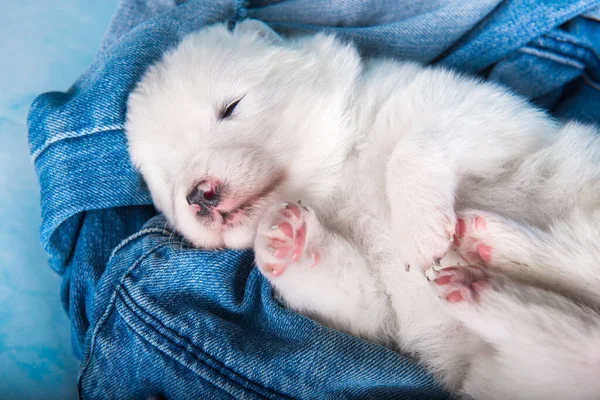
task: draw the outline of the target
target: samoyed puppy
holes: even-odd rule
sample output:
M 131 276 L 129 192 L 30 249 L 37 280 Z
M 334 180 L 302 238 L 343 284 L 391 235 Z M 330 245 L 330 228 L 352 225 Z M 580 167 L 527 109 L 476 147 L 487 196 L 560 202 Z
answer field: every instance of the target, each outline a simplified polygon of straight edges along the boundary
M 504 88 L 444 69 L 384 59 L 362 60 L 354 47 L 324 34 L 285 40 L 259 21 L 245 20 L 230 31 L 223 25 L 212 26 L 187 37 L 147 72 L 129 98 L 126 127 L 131 157 L 148 184 L 156 206 L 188 241 L 201 248 L 254 248 L 258 267 L 288 307 L 337 329 L 391 346 L 415 357 L 455 395 L 484 399 L 599 399 L 600 393 L 600 145 L 597 128 L 576 123 L 560 123 Z

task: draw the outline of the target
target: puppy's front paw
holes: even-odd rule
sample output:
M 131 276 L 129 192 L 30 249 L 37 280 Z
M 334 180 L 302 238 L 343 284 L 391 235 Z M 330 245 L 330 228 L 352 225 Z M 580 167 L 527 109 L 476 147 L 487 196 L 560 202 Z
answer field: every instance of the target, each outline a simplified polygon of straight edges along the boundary
M 405 263 L 411 268 L 416 267 L 424 271 L 436 264 L 445 256 L 453 242 L 456 222 L 456 217 L 452 207 L 432 207 L 432 209 L 422 211 L 406 217 L 406 221 L 401 222 L 406 228 L 402 235 L 402 255 Z
M 482 269 L 471 266 L 458 266 L 445 268 L 441 270 L 435 270 L 431 269 L 427 271 L 427 278 L 432 284 L 441 297 L 450 303 L 458 303 L 462 302 L 471 303 L 477 303 L 480 299 L 482 292 L 490 287 L 490 281 L 487 275 Z
M 302 258 L 309 257 L 313 266 L 318 262 L 319 256 L 317 252 L 313 250 L 307 251 L 307 235 L 308 229 L 315 229 L 315 221 L 311 221 L 309 209 L 299 203 L 290 202 L 273 207 L 265 216 L 259 225 L 254 247 L 256 263 L 264 275 L 268 277 L 276 277 L 282 275 L 288 266 L 299 263 Z

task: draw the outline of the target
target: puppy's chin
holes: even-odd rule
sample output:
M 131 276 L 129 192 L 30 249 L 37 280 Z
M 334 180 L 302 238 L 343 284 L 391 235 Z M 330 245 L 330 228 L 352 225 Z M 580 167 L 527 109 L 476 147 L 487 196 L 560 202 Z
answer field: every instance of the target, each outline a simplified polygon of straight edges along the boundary
M 226 247 L 225 241 L 220 232 L 212 232 L 199 226 L 197 230 L 191 229 L 182 230 L 180 226 L 179 228 L 180 233 L 195 247 L 208 250 L 217 249 L 222 249 Z
M 209 250 L 212 249 L 222 249 L 226 248 L 233 249 L 248 249 L 253 247 L 258 222 L 256 218 L 249 218 L 234 226 L 224 227 L 220 225 L 204 225 L 193 217 L 189 217 L 185 221 L 181 221 L 177 224 L 179 232 L 195 247 Z
M 223 240 L 226 247 L 232 249 L 248 249 L 253 247 L 256 234 L 256 223 L 252 223 L 248 220 L 246 224 L 233 227 L 227 231 L 223 232 Z
M 198 226 L 196 230 L 187 228 L 186 232 L 181 232 L 184 237 L 194 246 L 200 248 L 209 250 L 212 249 L 248 249 L 253 247 L 254 240 L 256 232 L 256 224 L 247 220 L 245 224 L 228 228 L 222 231 L 212 231 L 204 227 Z

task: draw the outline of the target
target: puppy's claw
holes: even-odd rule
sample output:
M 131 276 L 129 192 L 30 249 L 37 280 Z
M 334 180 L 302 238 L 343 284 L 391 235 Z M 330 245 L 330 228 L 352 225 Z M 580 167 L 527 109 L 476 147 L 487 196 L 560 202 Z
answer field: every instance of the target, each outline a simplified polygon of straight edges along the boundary
M 425 271 L 425 276 L 428 281 L 431 282 L 436 280 L 436 276 L 437 276 L 436 272 L 431 268 Z

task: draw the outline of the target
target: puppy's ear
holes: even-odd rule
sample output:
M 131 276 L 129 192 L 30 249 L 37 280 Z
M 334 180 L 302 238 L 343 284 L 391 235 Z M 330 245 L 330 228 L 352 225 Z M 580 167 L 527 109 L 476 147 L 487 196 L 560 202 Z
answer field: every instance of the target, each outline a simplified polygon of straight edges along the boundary
M 234 35 L 256 35 L 260 39 L 266 42 L 276 44 L 281 42 L 282 38 L 273 30 L 269 26 L 262 22 L 254 19 L 247 19 L 240 22 L 235 26 L 234 31 Z

